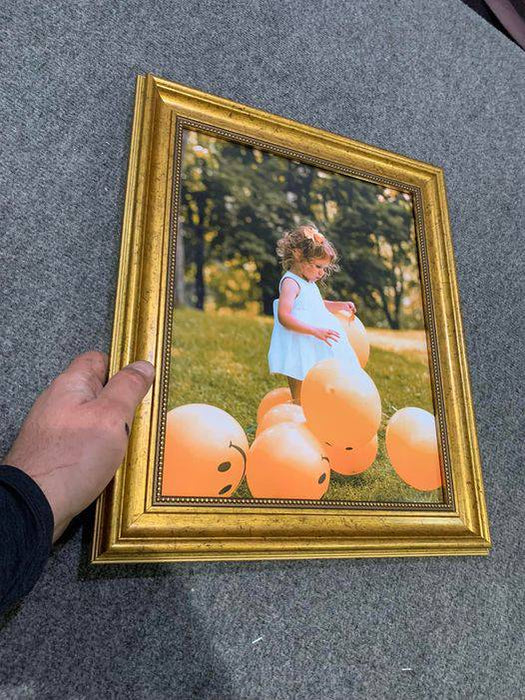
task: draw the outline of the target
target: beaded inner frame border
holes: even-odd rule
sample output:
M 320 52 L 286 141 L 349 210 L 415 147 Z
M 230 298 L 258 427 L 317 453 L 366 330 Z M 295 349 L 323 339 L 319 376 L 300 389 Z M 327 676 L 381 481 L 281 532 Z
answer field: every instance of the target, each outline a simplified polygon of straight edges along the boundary
M 382 510 L 439 512 L 455 510 L 445 413 L 436 334 L 436 320 L 432 310 L 432 297 L 423 216 L 422 194 L 420 188 L 400 181 L 329 161 L 231 131 L 183 117 L 176 116 L 174 166 L 169 240 L 168 301 L 166 308 L 160 404 L 160 414 L 156 441 L 154 475 L 155 495 L 153 505 L 219 505 L 260 507 L 281 506 L 286 508 L 337 509 Z M 443 482 L 442 487 L 443 501 L 438 503 L 387 501 L 363 501 L 239 498 L 166 496 L 161 494 L 162 471 L 171 357 L 170 353 L 174 305 L 175 267 L 177 224 L 180 208 L 181 173 L 183 153 L 183 133 L 185 128 L 245 145 L 311 166 L 385 186 L 389 185 L 412 196 L 425 323 L 429 341 L 429 356 L 432 390 L 437 421 Z

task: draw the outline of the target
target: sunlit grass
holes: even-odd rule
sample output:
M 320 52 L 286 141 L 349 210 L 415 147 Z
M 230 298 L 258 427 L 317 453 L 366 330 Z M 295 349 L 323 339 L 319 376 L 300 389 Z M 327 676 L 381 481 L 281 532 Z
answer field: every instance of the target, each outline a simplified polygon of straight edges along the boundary
M 222 315 L 190 309 L 177 309 L 174 314 L 172 341 L 168 409 L 188 403 L 208 403 L 223 409 L 233 416 L 245 430 L 250 444 L 255 436 L 257 408 L 262 397 L 273 388 L 287 385 L 284 377 L 268 374 L 267 355 L 272 328 L 270 319 L 243 315 Z M 422 363 L 420 353 L 397 353 L 372 347 L 366 370 L 375 382 L 381 397 L 383 414 L 378 436 L 378 453 L 374 464 L 365 472 L 359 475 L 344 477 L 332 472 L 329 489 L 323 499 L 363 501 L 442 502 L 441 488 L 431 492 L 420 492 L 406 485 L 397 475 L 391 466 L 385 449 L 384 436 L 387 421 L 395 411 L 406 406 L 416 406 L 433 412 L 431 389 L 428 367 Z M 250 497 L 246 484 L 242 482 L 233 497 Z

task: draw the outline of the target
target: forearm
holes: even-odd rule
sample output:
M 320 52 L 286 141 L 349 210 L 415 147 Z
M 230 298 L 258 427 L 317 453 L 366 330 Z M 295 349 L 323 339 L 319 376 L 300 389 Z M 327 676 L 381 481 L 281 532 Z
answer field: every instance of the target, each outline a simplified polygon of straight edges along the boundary
M 340 302 L 332 301 L 326 301 L 325 299 L 324 303 L 325 307 L 330 311 L 336 310 L 340 304 Z
M 313 329 L 310 325 L 300 321 L 296 318 L 290 313 L 282 312 L 280 311 L 278 315 L 279 320 L 282 325 L 289 330 L 291 330 L 299 333 L 311 335 Z

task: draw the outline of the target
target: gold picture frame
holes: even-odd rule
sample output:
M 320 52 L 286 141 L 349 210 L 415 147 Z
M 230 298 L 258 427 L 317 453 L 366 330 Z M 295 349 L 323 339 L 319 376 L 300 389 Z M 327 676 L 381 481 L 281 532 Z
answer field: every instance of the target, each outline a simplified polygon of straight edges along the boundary
M 191 560 L 456 555 L 485 555 L 491 547 L 459 302 L 443 170 L 444 169 L 149 75 L 138 76 L 132 133 L 109 374 L 140 358 L 149 360 L 158 368 L 155 384 L 137 410 L 124 463 L 97 502 L 91 559 L 94 564 Z M 171 234 L 178 183 L 181 176 L 180 140 L 183 128 L 195 129 L 346 175 L 411 192 L 417 226 L 430 367 L 433 377 L 445 498 L 442 503 L 356 503 L 347 508 L 333 502 L 325 506 L 298 502 L 289 504 L 207 498 L 163 499 L 159 495 L 159 457 L 162 453 L 168 379 L 170 321 L 175 245 Z

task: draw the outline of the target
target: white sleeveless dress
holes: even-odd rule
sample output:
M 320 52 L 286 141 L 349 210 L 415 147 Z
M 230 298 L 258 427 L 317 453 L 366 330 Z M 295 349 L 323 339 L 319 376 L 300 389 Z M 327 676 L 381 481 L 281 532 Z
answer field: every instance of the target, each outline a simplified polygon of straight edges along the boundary
M 282 325 L 278 318 L 278 298 L 273 302 L 274 323 L 268 355 L 268 360 L 270 373 L 279 373 L 302 381 L 310 368 L 322 360 L 335 357 L 341 360 L 346 366 L 359 365 L 356 354 L 349 342 L 341 322 L 326 308 L 317 284 L 313 282 L 309 282 L 288 270 L 282 277 L 279 284 L 279 293 L 284 279 L 291 278 L 299 284 L 299 293 L 294 302 L 291 314 L 297 319 L 314 327 L 334 329 L 340 333 L 339 340 L 332 343 L 331 347 L 325 342 L 311 335 L 289 330 Z

